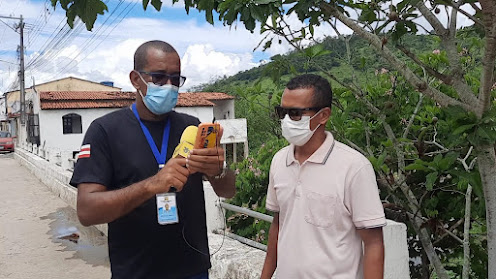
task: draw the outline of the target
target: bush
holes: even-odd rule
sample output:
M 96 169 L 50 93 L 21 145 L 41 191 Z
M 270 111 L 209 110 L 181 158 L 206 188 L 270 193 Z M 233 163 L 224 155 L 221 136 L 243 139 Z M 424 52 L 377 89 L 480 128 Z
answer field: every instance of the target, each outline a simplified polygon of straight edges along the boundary
M 262 145 L 256 154 L 251 156 L 239 163 L 233 165 L 232 167 L 235 171 L 237 175 L 236 183 L 237 193 L 235 197 L 229 201 L 232 204 L 244 207 L 259 212 L 266 214 L 265 203 L 271 162 L 274 155 L 282 148 L 288 144 L 285 139 L 272 139 Z M 232 232 L 241 236 L 266 244 L 267 242 L 268 231 L 270 223 L 252 218 L 244 214 L 232 212 L 227 212 L 227 222 L 228 226 Z

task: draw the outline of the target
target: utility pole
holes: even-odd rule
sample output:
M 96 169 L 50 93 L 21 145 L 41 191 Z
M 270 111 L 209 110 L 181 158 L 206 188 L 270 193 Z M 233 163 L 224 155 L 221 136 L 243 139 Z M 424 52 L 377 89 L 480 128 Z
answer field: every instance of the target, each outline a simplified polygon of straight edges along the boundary
M 3 16 L 0 15 L 0 18 L 11 19 L 19 20 L 19 24 L 16 27 L 16 29 L 19 29 L 20 39 L 20 68 L 19 72 L 20 88 L 20 102 L 21 124 L 24 125 L 26 120 L 25 113 L 25 83 L 24 60 L 24 24 L 22 14 L 18 19 L 17 17 Z
M 19 72 L 20 78 L 20 86 L 21 118 L 21 124 L 25 125 L 26 119 L 25 97 L 25 81 L 24 60 L 24 37 L 23 33 L 24 29 L 24 24 L 22 14 L 20 17 L 20 22 L 18 26 L 20 34 L 20 74 Z

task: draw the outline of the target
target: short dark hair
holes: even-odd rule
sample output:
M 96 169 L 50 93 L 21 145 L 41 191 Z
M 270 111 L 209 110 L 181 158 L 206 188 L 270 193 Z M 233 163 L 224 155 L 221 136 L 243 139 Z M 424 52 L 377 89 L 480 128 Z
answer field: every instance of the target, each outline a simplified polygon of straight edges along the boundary
M 149 41 L 144 43 L 140 46 L 139 46 L 134 55 L 134 70 L 139 71 L 143 70 L 146 67 L 147 63 L 147 56 L 148 50 L 152 48 L 163 51 L 163 52 L 168 53 L 177 53 L 177 51 L 169 44 L 163 41 L 155 40 L 151 41 Z
M 287 83 L 286 88 L 290 90 L 306 88 L 313 88 L 313 98 L 312 102 L 314 107 L 320 107 L 322 108 L 327 107 L 331 107 L 332 103 L 332 89 L 329 82 L 324 78 L 318 75 L 312 74 L 303 74 L 293 78 Z

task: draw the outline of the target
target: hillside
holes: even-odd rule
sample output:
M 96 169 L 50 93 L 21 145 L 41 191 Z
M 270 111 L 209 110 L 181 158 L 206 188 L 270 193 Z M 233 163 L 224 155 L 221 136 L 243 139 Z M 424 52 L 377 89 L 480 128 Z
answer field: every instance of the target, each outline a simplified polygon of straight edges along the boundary
M 252 69 L 240 72 L 230 77 L 222 78 L 212 83 L 200 86 L 197 91 L 211 91 L 222 90 L 229 93 L 233 87 L 241 85 L 252 85 L 256 80 L 270 77 L 274 64 L 281 61 L 292 66 L 297 73 L 314 72 L 318 72 L 320 68 L 329 70 L 334 74 L 338 76 L 351 77 L 351 68 L 348 64 L 348 57 L 344 40 L 337 38 L 328 37 L 318 44 L 330 52 L 307 64 L 307 58 L 297 51 L 293 51 L 285 55 L 277 55 L 272 57 L 270 62 Z M 387 64 L 375 54 L 365 41 L 355 35 L 350 39 L 351 59 L 351 64 L 356 72 L 374 72 L 376 69 L 387 68 Z M 425 35 L 408 35 L 403 38 L 402 43 L 408 47 L 412 52 L 417 53 L 429 52 L 436 48 L 438 44 L 431 36 Z M 289 78 L 284 76 L 290 74 L 289 66 L 281 71 L 282 79 L 284 80 Z

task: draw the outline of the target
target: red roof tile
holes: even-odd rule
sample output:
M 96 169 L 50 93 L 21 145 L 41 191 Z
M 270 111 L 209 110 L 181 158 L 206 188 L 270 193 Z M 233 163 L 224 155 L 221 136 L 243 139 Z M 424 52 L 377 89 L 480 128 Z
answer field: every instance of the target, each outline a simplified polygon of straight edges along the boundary
M 49 92 L 40 92 L 40 97 L 41 109 L 55 109 L 98 108 L 118 108 L 131 105 L 135 100 L 135 92 L 129 92 L 111 91 L 113 92 L 103 91 L 53 91 Z M 235 98 L 225 93 L 213 92 L 200 92 L 198 93 L 180 93 L 176 107 L 214 106 L 216 105 L 211 101 L 226 100 L 230 100 Z
M 229 100 L 234 99 L 234 96 L 229 95 L 225 93 L 217 92 L 196 92 L 192 93 L 182 93 L 185 94 L 191 94 L 199 97 L 202 98 L 213 101 L 220 100 Z
M 108 91 L 50 91 L 46 92 L 40 92 L 40 101 L 49 100 L 58 100 L 56 101 L 65 100 L 135 100 L 135 92 Z

